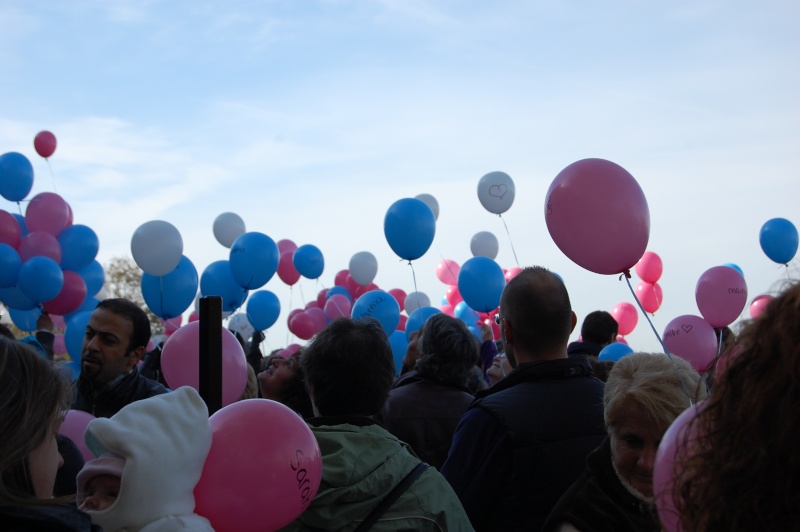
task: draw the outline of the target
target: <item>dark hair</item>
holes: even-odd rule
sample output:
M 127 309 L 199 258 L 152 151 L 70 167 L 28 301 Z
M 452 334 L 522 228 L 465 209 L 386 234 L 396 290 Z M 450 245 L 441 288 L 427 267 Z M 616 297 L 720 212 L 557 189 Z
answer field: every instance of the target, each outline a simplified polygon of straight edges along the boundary
M 301 362 L 309 386 L 313 388 L 313 400 L 321 416 L 373 415 L 380 411 L 388 396 L 395 374 L 392 352 L 387 336 L 379 322 L 371 318 L 354 320 L 343 317 L 332 322 L 316 335 L 303 351 Z
M 800 402 L 800 284 L 794 284 L 769 304 L 764 313 L 747 325 L 739 335 L 726 368 L 718 374 L 715 386 L 686 433 L 682 449 L 675 463 L 679 465 L 674 491 L 683 530 L 795 530 L 800 520 L 800 473 L 800 433 L 797 429 L 797 406 Z M 692 433 L 699 435 L 688 444 L 687 440 Z
M 99 302 L 96 308 L 103 309 L 126 318 L 131 321 L 133 329 L 127 351 L 129 353 L 139 347 L 146 347 L 151 335 L 150 323 L 146 313 L 143 309 L 131 301 L 123 298 L 111 298 Z
M 438 383 L 451 386 L 463 386 L 466 381 L 466 375 L 475 364 L 479 356 L 480 345 L 477 339 L 462 321 L 444 314 L 436 314 L 427 319 L 418 347 L 422 356 L 416 364 L 416 369 L 419 375 Z
M 70 407 L 71 391 L 69 382 L 63 374 L 28 346 L 19 342 L 0 337 L 0 436 L 0 506 L 47 504 L 52 501 L 38 500 L 34 490 L 29 459 L 30 454 L 57 431 L 61 418 Z
M 609 312 L 597 310 L 588 314 L 584 320 L 581 329 L 581 336 L 583 341 L 603 345 L 615 340 L 618 333 L 618 323 Z
M 509 320 L 512 324 L 516 342 L 533 355 L 551 350 L 567 344 L 572 327 L 572 311 L 569 296 L 564 283 L 555 275 L 543 267 L 535 266 L 525 268 L 507 284 L 502 294 L 500 306 L 501 316 Z
M 304 419 L 309 418 L 313 416 L 313 410 L 310 397 L 306 388 L 305 377 L 305 373 L 301 362 L 302 350 L 292 354 L 288 358 L 296 359 L 297 368 L 295 378 L 284 383 L 279 395 L 279 401 L 293 410 Z
M 15 340 L 16 338 L 11 330 L 4 324 L 0 323 L 0 336 L 2 336 L 12 340 Z

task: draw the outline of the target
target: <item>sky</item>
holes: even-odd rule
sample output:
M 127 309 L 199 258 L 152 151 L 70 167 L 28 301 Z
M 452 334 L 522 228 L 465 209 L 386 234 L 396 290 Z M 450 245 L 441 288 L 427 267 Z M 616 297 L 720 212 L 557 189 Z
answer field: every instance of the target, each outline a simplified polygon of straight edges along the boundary
M 291 289 L 276 276 L 264 287 L 281 298 L 281 318 L 267 332 L 266 351 L 298 341 L 287 331 L 286 315 L 334 284 L 334 277 L 358 251 L 370 251 L 378 260 L 377 286 L 422 291 L 438 306 L 447 287 L 435 277 L 436 265 L 445 258 L 462 264 L 471 257 L 470 240 L 477 231 L 491 231 L 501 243 L 497 261 L 501 267 L 543 265 L 558 273 L 566 283 L 579 322 L 592 310 L 608 310 L 633 298 L 624 280 L 587 271 L 562 254 L 549 235 L 544 218 L 545 194 L 556 175 L 569 164 L 591 156 L 611 160 L 632 173 L 647 198 L 651 222 L 648 249 L 662 257 L 664 303 L 651 319 L 658 333 L 679 314 L 698 314 L 694 285 L 705 270 L 728 262 L 741 266 L 748 286 L 748 304 L 759 293 L 775 293 L 797 269 L 772 263 L 759 247 L 758 232 L 766 220 L 781 216 L 796 224 L 800 151 L 800 35 L 796 30 L 800 5 L 791 1 L 560 2 L 530 1 L 485 2 L 405 0 L 347 1 L 81 1 L 61 2 L 0 0 L 0 153 L 19 151 L 33 162 L 36 177 L 31 194 L 56 191 L 72 206 L 75 222 L 91 227 L 100 238 L 99 262 L 129 255 L 133 231 L 149 220 L 167 220 L 180 231 L 186 255 L 201 273 L 209 263 L 228 258 L 229 251 L 215 240 L 211 226 L 220 213 L 235 212 L 249 230 L 320 248 L 326 267 L 319 280 L 303 279 Z M 431 193 L 441 207 L 433 245 L 411 268 L 391 251 L 382 230 L 385 212 L 397 199 Z M 481 207 L 477 194 L 478 180 L 492 170 L 509 173 L 517 191 L 512 207 L 500 218 Z M 635 350 L 660 351 L 658 340 L 642 316 L 627 341 Z M 42 129 L 55 133 L 59 147 L 48 163 L 34 152 L 33 138 Z M 19 213 L 18 205 L 0 198 L 0 209 Z

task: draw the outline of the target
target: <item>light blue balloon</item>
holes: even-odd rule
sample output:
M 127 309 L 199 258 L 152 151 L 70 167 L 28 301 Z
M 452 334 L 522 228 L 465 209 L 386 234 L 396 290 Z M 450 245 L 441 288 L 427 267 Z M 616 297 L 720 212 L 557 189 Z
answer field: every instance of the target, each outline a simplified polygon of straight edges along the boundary
M 502 293 L 506 283 L 505 276 L 501 267 L 493 260 L 487 257 L 477 256 L 466 261 L 462 266 L 458 276 L 458 286 L 460 294 L 469 307 L 477 311 L 488 312 L 498 307 Z
M 9 308 L 9 314 L 15 326 L 22 331 L 29 332 L 37 331 L 37 319 L 41 316 L 41 312 L 39 308 L 34 308 L 30 310 L 20 310 Z
M 64 281 L 63 272 L 58 264 L 53 259 L 43 256 L 34 256 L 27 260 L 20 266 L 19 273 L 18 285 L 22 292 L 32 300 L 38 302 L 44 302 L 49 301 L 57 296 L 63 287 Z
M 468 325 L 467 328 L 470 333 L 472 333 L 482 344 L 482 332 L 480 328 L 474 325 Z
M 157 316 L 165 320 L 171 319 L 180 315 L 193 303 L 198 287 L 198 276 L 195 266 L 187 257 L 182 256 L 178 265 L 173 271 L 164 276 L 159 277 L 144 273 L 141 280 L 141 287 L 144 300 L 152 312 Z
M 454 316 L 465 323 L 468 326 L 474 326 L 480 319 L 478 315 L 465 301 L 461 301 L 455 306 L 454 311 Z
M 74 362 L 80 363 L 82 352 L 82 345 L 85 334 L 86 327 L 93 312 L 91 311 L 74 312 L 66 322 L 66 327 L 64 335 L 64 339 L 68 354 Z
M 413 198 L 405 198 L 397 201 L 391 205 L 386 214 L 384 221 L 384 231 L 386 239 L 394 253 L 402 259 L 411 261 L 421 257 L 426 253 L 433 241 L 435 234 L 435 217 L 430 208 L 423 201 Z
M 395 330 L 389 337 L 389 341 L 393 356 L 396 375 L 399 375 L 402 368 L 402 362 L 407 351 L 409 342 L 404 331 Z
M 332 295 L 339 294 L 344 296 L 348 298 L 352 303 L 352 296 L 347 288 L 340 286 L 334 286 L 327 290 L 326 296 L 326 300 L 330 298 Z
M 248 293 L 242 286 L 238 284 L 234 278 L 228 260 L 221 260 L 212 263 L 206 267 L 201 276 L 200 283 L 200 290 L 203 296 L 218 296 L 222 298 L 222 310 L 232 312 L 239 308 L 244 302 Z
M 22 292 L 18 284 L 7 288 L 0 288 L 0 299 L 9 309 L 28 310 L 35 308 L 38 302 L 35 301 Z
M 310 244 L 306 244 L 297 248 L 294 252 L 292 258 L 295 269 L 303 276 L 310 279 L 316 279 L 320 277 L 324 269 L 324 258 L 321 251 L 315 246 Z
M 101 264 L 94 259 L 89 265 L 76 272 L 84 279 L 87 287 L 87 297 L 91 297 L 97 294 L 102 288 L 104 284 L 105 278 L 104 270 Z
M 615 362 L 628 354 L 633 353 L 633 349 L 627 345 L 619 342 L 613 342 L 602 349 L 598 356 L 598 361 L 610 361 Z
M 18 202 L 24 199 L 32 189 L 34 174 L 33 168 L 29 160 L 23 155 L 17 152 L 8 152 L 0 156 L 0 194 L 9 201 Z
M 229 256 L 230 268 L 233 278 L 239 286 L 249 290 L 262 287 L 273 277 L 277 270 L 280 258 L 280 251 L 273 239 L 261 232 L 248 232 L 241 235 L 233 242 Z
M 726 263 L 722 265 L 725 266 L 732 268 L 736 270 L 744 277 L 744 274 L 742 269 L 737 264 L 731 263 Z
M 373 318 L 379 322 L 388 336 L 395 331 L 400 320 L 400 310 L 399 305 L 393 296 L 381 290 L 372 290 L 359 297 L 353 305 L 351 315 L 353 319 Z
M 18 253 L 14 248 L 9 245 L 4 243 L 0 243 L 0 288 L 8 288 L 13 286 L 17 283 L 19 270 L 21 265 L 21 261 Z
M 766 222 L 762 227 L 760 231 L 759 239 L 761 247 L 765 254 L 773 261 L 780 264 L 788 264 L 794 257 L 798 248 L 798 232 L 795 226 L 790 221 L 783 218 L 775 218 Z
M 261 290 L 251 294 L 248 300 L 246 311 L 247 318 L 251 325 L 257 330 L 262 331 L 267 329 L 273 325 L 279 317 L 281 308 L 279 299 L 273 292 L 266 290 Z
M 405 331 L 407 340 L 410 340 L 411 333 L 418 331 L 431 316 L 441 313 L 441 310 L 429 306 L 427 307 L 421 307 L 415 310 L 410 314 L 406 323 Z
M 77 272 L 89 266 L 95 258 L 99 249 L 99 241 L 95 232 L 87 226 L 83 225 L 73 225 L 66 228 L 59 234 L 58 238 L 62 251 L 61 265 L 63 269 Z

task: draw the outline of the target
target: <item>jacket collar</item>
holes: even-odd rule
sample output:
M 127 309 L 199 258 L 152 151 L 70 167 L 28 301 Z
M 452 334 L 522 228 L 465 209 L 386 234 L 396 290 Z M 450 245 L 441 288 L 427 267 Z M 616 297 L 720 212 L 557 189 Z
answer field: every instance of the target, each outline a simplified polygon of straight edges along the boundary
M 476 394 L 476 399 L 497 393 L 524 382 L 548 379 L 562 379 L 583 376 L 592 376 L 591 367 L 587 359 L 582 358 L 571 358 L 525 363 L 519 366 L 492 387 Z

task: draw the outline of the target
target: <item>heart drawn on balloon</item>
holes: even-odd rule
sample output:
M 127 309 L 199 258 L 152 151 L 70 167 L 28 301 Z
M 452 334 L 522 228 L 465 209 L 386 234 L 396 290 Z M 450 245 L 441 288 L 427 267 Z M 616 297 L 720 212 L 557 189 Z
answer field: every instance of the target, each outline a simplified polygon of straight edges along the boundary
M 694 328 L 692 327 L 694 326 L 686 324 L 688 325 L 683 325 L 682 328 L 684 332 L 688 333 Z
M 505 196 L 508 191 L 508 188 L 506 184 L 500 184 L 498 185 L 492 185 L 489 189 L 489 195 L 501 199 Z

